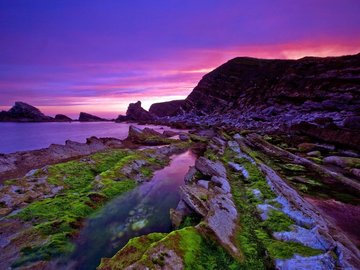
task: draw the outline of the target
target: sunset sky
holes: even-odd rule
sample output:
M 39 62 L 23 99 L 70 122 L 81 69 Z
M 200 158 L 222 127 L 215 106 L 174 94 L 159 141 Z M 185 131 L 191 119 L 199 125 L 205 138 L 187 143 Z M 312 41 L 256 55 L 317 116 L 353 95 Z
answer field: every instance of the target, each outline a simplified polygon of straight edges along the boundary
M 322 56 L 360 53 L 360 0 L 354 0 L 195 0 L 82 0 L 0 0 L 0 109 L 7 109 L 16 101 L 23 101 L 38 107 L 47 114 L 65 113 L 75 118 L 81 110 L 106 117 L 114 117 L 125 112 L 129 102 L 142 101 L 145 109 L 155 102 L 185 98 L 196 85 L 203 75 L 224 62 L 237 56 L 248 56 L 268 58 L 298 58 L 308 55 Z

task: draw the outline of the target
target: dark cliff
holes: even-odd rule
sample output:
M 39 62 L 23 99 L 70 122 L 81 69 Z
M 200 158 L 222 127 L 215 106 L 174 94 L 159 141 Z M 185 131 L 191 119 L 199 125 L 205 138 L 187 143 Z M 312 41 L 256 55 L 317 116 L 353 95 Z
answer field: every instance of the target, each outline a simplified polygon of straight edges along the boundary
M 269 60 L 249 58 L 234 58 L 203 77 L 199 83 L 185 100 L 185 104 L 181 107 L 186 111 L 193 110 L 204 113 L 215 112 L 224 112 L 235 109 L 241 112 L 248 111 L 254 107 L 261 108 L 277 105 L 292 104 L 296 106 L 301 105 L 305 102 L 309 105 L 323 109 L 350 110 L 359 112 L 360 104 L 360 54 L 351 56 L 320 58 L 308 57 L 297 60 Z
M 175 115 L 179 108 L 185 104 L 185 101 L 183 100 L 174 100 L 172 101 L 156 103 L 152 104 L 149 110 L 149 112 L 159 117 L 162 117 L 171 116 Z

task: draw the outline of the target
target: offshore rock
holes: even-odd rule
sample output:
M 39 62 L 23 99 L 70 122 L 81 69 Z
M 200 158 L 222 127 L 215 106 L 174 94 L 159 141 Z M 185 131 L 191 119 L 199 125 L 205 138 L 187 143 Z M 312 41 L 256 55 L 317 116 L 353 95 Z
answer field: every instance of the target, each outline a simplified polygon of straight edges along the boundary
M 57 114 L 55 117 L 55 121 L 62 122 L 69 122 L 73 121 L 71 118 L 65 115 L 61 114 Z
M 154 120 L 155 117 L 150 113 L 144 109 L 142 108 L 140 100 L 135 103 L 130 103 L 129 105 L 125 116 L 120 115 L 115 121 L 117 122 L 130 121 L 136 121 L 145 122 Z
M 44 115 L 40 110 L 35 107 L 23 102 L 15 102 L 15 105 L 8 111 L 4 111 L 0 112 L 0 121 L 2 121 L 7 122 L 5 121 L 14 122 L 45 122 L 54 121 L 54 118 Z
M 93 115 L 83 112 L 81 112 L 79 116 L 79 121 L 82 122 L 95 122 L 104 121 L 108 121 L 107 119 L 101 118 L 97 116 Z

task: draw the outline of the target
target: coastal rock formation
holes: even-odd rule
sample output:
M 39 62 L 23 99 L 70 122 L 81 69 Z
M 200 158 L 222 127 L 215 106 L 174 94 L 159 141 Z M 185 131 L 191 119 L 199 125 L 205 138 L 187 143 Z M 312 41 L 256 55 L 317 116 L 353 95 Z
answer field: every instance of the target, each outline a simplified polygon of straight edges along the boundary
M 93 115 L 83 112 L 81 112 L 79 116 L 79 121 L 82 122 L 94 122 L 105 121 L 109 121 L 109 120 Z
M 222 65 L 206 75 L 202 79 L 186 99 L 177 116 L 171 118 L 168 122 L 184 122 L 190 124 L 215 125 L 226 125 L 240 128 L 268 130 L 274 130 L 297 124 L 303 121 L 319 125 L 331 124 L 353 128 L 358 126 L 358 117 L 360 109 L 360 54 L 350 56 L 322 58 L 312 57 L 307 57 L 297 60 L 271 60 L 248 58 L 235 58 Z
M 149 111 L 150 113 L 159 117 L 174 116 L 176 113 L 180 108 L 182 106 L 186 103 L 185 102 L 184 100 L 175 100 L 171 101 L 158 103 L 155 103 L 151 105 Z
M 73 158 L 86 155 L 110 148 L 116 148 L 123 147 L 122 141 L 114 138 L 103 138 L 91 137 L 86 140 L 86 143 L 81 143 L 67 140 L 64 145 L 53 144 L 46 148 L 38 150 L 17 152 L 9 154 L 0 154 L 0 180 L 7 179 L 11 177 L 19 177 L 32 169 L 41 167 L 50 164 L 56 163 Z
M 125 140 L 125 142 L 130 142 L 134 144 L 149 145 L 149 146 L 162 145 L 168 144 L 175 141 L 175 140 L 171 139 L 160 133 L 150 128 L 147 128 L 141 129 L 132 125 L 129 128 L 129 132 L 128 136 Z
M 55 120 L 51 117 L 44 115 L 40 110 L 35 107 L 30 105 L 23 102 L 15 102 L 15 105 L 8 111 L 4 111 L 0 112 L 0 121 L 19 122 L 46 122 L 53 121 Z
M 73 121 L 71 118 L 65 115 L 61 114 L 57 114 L 55 117 L 55 121 L 62 122 L 69 122 Z
M 150 113 L 144 109 L 142 108 L 140 100 L 135 103 L 130 103 L 127 110 L 126 115 L 127 116 L 119 115 L 119 116 L 116 120 L 116 122 L 131 121 L 141 122 L 145 122 L 150 121 L 154 119 L 154 116 Z

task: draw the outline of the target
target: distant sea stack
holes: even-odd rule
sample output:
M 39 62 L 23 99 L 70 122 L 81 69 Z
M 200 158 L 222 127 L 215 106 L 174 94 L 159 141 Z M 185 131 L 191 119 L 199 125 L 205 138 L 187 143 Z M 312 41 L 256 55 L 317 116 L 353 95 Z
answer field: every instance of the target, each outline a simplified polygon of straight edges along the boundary
M 150 113 L 144 109 L 142 108 L 140 100 L 135 103 L 130 103 L 127 110 L 126 115 L 127 116 L 119 115 L 119 116 L 116 120 L 116 122 L 133 121 L 137 121 L 144 122 L 151 121 L 155 119 L 155 116 Z
M 150 113 L 159 117 L 162 117 L 171 116 L 175 115 L 179 108 L 185 104 L 185 100 L 174 100 L 172 101 L 157 103 L 152 104 L 149 110 Z
M 55 117 L 55 120 L 59 122 L 69 122 L 73 121 L 71 118 L 65 115 L 61 114 L 57 114 Z
M 82 122 L 96 122 L 105 121 L 109 121 L 109 120 L 93 115 L 83 112 L 81 112 L 79 116 L 79 121 Z
M 35 107 L 23 102 L 15 102 L 15 105 L 8 111 L 4 111 L 0 112 L 0 121 L 5 122 L 47 122 L 56 121 L 52 117 L 44 115 L 40 110 Z

